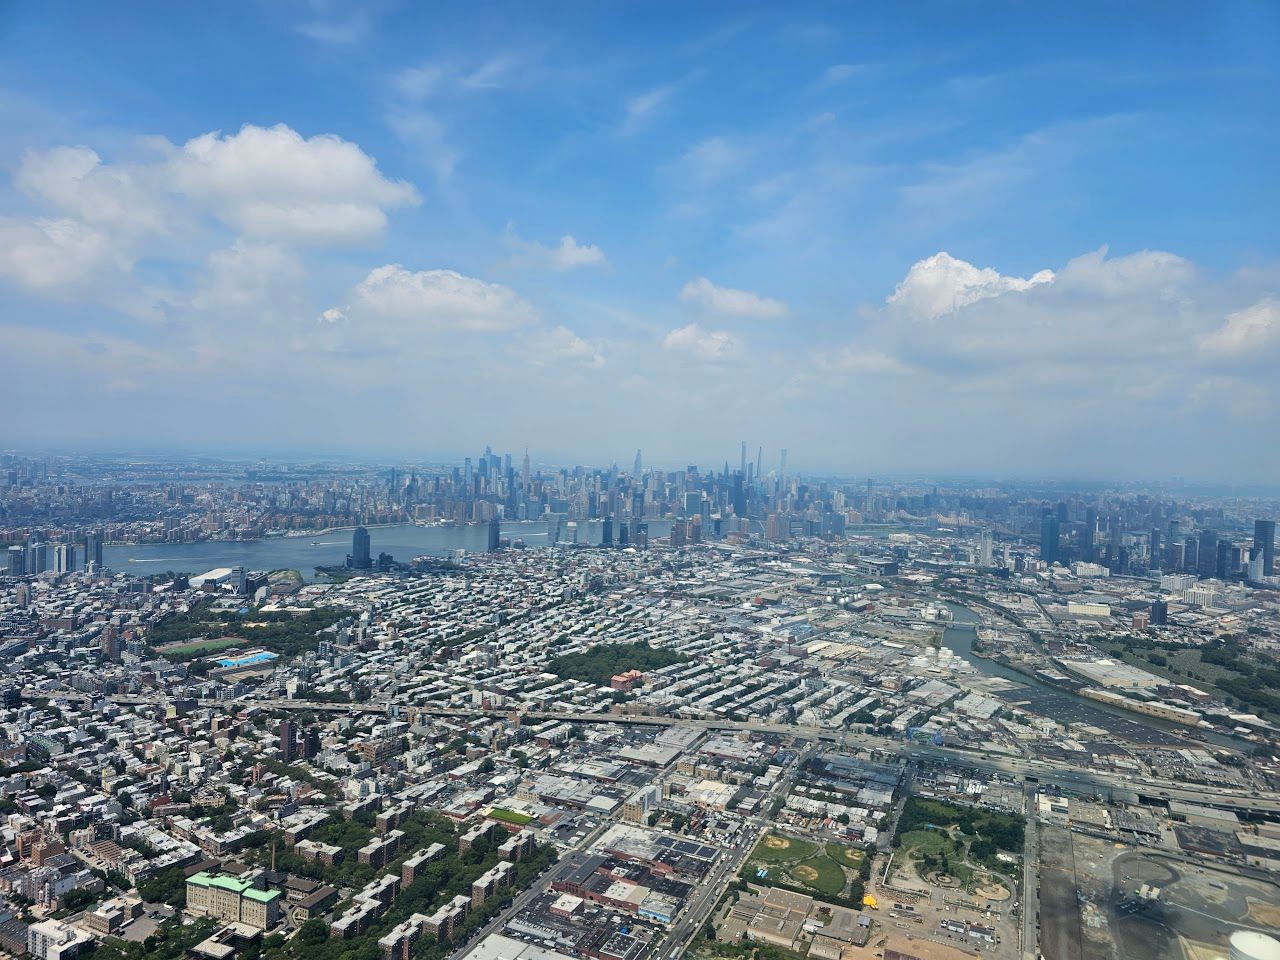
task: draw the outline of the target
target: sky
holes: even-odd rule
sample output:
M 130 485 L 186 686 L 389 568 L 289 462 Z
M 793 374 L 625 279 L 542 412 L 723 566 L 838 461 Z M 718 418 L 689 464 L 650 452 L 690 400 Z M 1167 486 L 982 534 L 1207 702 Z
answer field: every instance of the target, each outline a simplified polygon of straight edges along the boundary
M 1280 470 L 1280 4 L 1231 2 L 806 4 L 546 3 L 431 5 L 390 0 L 89 4 L 0 0 L 0 448 L 425 456 L 526 448 L 547 462 L 630 463 L 637 447 L 652 464 L 737 462 L 739 441 L 763 448 L 766 471 L 787 447 L 790 470 L 1269 482 Z

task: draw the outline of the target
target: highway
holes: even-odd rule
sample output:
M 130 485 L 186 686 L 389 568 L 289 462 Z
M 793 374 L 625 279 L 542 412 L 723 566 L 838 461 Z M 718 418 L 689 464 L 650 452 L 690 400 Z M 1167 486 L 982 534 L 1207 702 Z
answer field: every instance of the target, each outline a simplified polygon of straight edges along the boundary
M 394 704 L 401 709 L 447 718 L 489 717 L 520 718 L 522 722 L 549 720 L 571 723 L 608 723 L 647 727 L 690 726 L 713 730 L 766 734 L 836 744 L 848 749 L 868 749 L 910 760 L 946 763 L 1023 780 L 1030 777 L 1042 782 L 1094 793 L 1140 794 L 1166 801 L 1176 800 L 1249 814 L 1280 815 L 1280 793 L 1225 787 L 1187 787 L 1178 782 L 1131 778 L 1052 761 L 986 753 L 937 746 L 831 728 L 750 721 L 531 710 Z M 239 705 L 275 711 L 385 714 L 393 704 L 379 701 L 357 704 L 281 699 L 235 701 L 201 700 L 199 706 L 226 709 Z M 114 695 L 106 698 L 117 704 L 163 706 L 169 699 L 160 693 L 146 696 Z M 91 702 L 94 698 L 75 692 L 58 693 L 62 697 Z

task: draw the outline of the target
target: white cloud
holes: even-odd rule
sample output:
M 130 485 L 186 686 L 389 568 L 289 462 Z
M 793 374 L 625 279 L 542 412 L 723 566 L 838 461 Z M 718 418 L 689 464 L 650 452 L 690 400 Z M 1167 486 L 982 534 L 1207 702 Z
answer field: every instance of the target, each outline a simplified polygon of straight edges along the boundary
M 786 316 L 789 312 L 788 305 L 783 301 L 766 297 L 744 290 L 718 286 L 705 277 L 686 283 L 682 288 L 679 295 L 682 302 L 699 306 L 720 315 L 758 319 L 777 319 Z
M 306 138 L 282 124 L 269 128 L 247 125 L 234 135 L 208 133 L 187 142 L 169 161 L 174 187 L 179 192 L 207 205 L 215 215 L 247 235 L 314 244 L 362 242 L 380 234 L 386 223 L 386 210 L 418 203 L 421 198 L 410 183 L 386 179 L 377 168 L 376 161 L 355 144 L 329 134 Z
M 208 258 L 206 274 L 190 305 L 197 309 L 233 311 L 252 318 L 256 323 L 268 318 L 277 319 L 300 307 L 301 293 L 307 279 L 307 272 L 301 260 L 293 250 L 278 244 L 252 242 L 239 238 L 232 246 L 212 252 Z
M 867 68 L 863 65 L 840 63 L 831 65 L 824 71 L 821 84 L 827 86 L 838 84 L 860 73 L 864 72 Z
M 723 136 L 716 136 L 699 141 L 684 154 L 677 165 L 677 169 L 686 187 L 707 187 L 722 180 L 741 169 L 750 155 L 750 149 Z
M 579 336 L 564 326 L 556 326 L 536 338 L 530 352 L 535 361 L 543 364 L 557 362 L 565 362 L 595 368 L 604 366 L 605 358 L 600 348 Z
M 627 100 L 622 128 L 623 134 L 633 134 L 639 131 L 658 111 L 677 89 L 677 84 L 663 84 Z
M 149 312 L 146 303 L 156 297 L 130 276 L 133 265 L 144 258 L 159 264 L 192 264 L 208 256 L 211 268 L 229 269 L 228 252 L 208 254 L 209 232 L 201 227 L 211 216 L 238 231 L 237 255 L 262 254 L 272 243 L 325 244 L 364 242 L 382 233 L 388 210 L 420 201 L 413 185 L 383 177 L 373 159 L 353 143 L 328 135 L 306 138 L 282 124 L 268 129 L 249 125 L 232 135 L 208 133 L 177 147 L 157 137 L 144 142 L 151 153 L 144 159 L 108 163 L 88 146 L 66 146 L 24 155 L 13 184 L 53 216 L 38 214 L 28 219 L 0 218 L 0 273 L 23 287 L 63 298 L 92 298 L 136 314 Z M 211 288 L 200 294 L 217 299 Z
M 14 183 L 29 196 L 81 221 L 129 238 L 145 234 L 166 232 L 170 217 L 169 200 L 164 194 L 161 170 L 153 166 L 104 165 L 96 152 L 85 145 L 25 153 Z
M 584 267 L 598 266 L 603 267 L 608 266 L 608 261 L 602 249 L 596 245 L 579 243 L 572 235 L 563 235 L 556 246 L 548 246 L 521 239 L 512 226 L 508 225 L 506 236 L 507 243 L 518 251 L 516 260 L 542 268 L 562 272 Z
M 1052 283 L 1055 275 L 1049 270 L 1042 270 L 1028 279 L 1001 275 L 992 268 L 979 268 L 965 261 L 954 258 L 944 251 L 913 264 L 905 278 L 886 301 L 912 316 L 932 319 L 977 302 L 1013 291 L 1024 291 L 1038 285 Z
M 1200 348 L 1203 353 L 1215 358 L 1242 360 L 1256 360 L 1270 355 L 1280 344 L 1280 300 L 1267 298 L 1246 308 L 1229 315 L 1221 326 L 1200 340 Z
M 679 353 L 703 362 L 719 362 L 734 358 L 741 352 L 742 345 L 740 340 L 727 331 L 708 330 L 695 323 L 670 331 L 663 340 L 663 348 L 668 351 Z
M 0 217 L 0 273 L 26 289 L 62 297 L 86 292 L 87 284 L 105 269 L 127 269 L 128 261 L 122 258 L 105 234 L 82 222 L 70 219 L 40 219 L 28 221 Z
M 347 314 L 356 320 L 367 323 L 389 320 L 422 331 L 496 332 L 514 329 L 538 319 L 535 309 L 508 287 L 476 279 L 448 270 L 409 271 L 398 263 L 375 268 L 353 289 Z

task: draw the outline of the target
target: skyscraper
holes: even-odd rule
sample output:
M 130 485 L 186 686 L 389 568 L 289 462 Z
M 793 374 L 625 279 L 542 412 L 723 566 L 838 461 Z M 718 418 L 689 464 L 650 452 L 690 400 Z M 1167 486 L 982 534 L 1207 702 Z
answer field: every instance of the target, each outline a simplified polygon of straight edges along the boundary
M 95 566 L 95 570 L 99 572 L 103 569 L 103 538 L 100 531 L 96 531 L 85 534 L 85 564 L 86 570 L 92 562 Z
M 638 478 L 642 473 L 642 468 L 643 464 L 641 450 L 638 448 L 634 462 L 634 470 L 633 475 Z
M 1057 563 L 1059 557 L 1060 525 L 1057 515 L 1046 509 L 1042 516 L 1041 526 L 1040 553 L 1041 559 L 1047 564 Z
M 9 546 L 8 555 L 7 573 L 11 576 L 23 576 L 26 572 L 26 553 L 25 548 L 19 545 Z
M 501 521 L 496 511 L 491 518 L 488 525 L 488 552 L 498 552 L 500 548 L 501 536 Z
M 278 740 L 279 750 L 283 761 L 289 764 L 296 756 L 296 743 L 297 737 L 295 724 L 289 720 L 282 720 L 278 727 Z
M 1198 560 L 1197 569 L 1198 575 L 1203 578 L 1213 577 L 1217 567 L 1217 536 L 1216 531 L 1210 529 L 1199 532 L 1197 555 Z
M 993 563 L 993 540 L 991 530 L 985 529 L 980 532 L 979 547 L 979 566 L 986 568 L 992 567 Z
M 29 545 L 27 552 L 27 572 L 32 575 L 37 575 L 44 572 L 48 569 L 48 545 L 42 542 L 34 542 Z
M 1255 551 L 1260 549 L 1262 554 L 1262 570 L 1263 576 L 1274 576 L 1275 569 L 1276 522 L 1272 520 L 1259 519 L 1255 521 L 1253 543 Z
M 363 570 L 372 568 L 370 535 L 366 527 L 360 526 L 354 530 L 352 552 L 347 559 L 347 567 L 351 569 Z
M 612 546 L 613 540 L 613 517 L 609 516 L 604 519 L 602 524 L 601 545 L 607 547 Z
M 54 571 L 60 575 L 75 571 L 75 546 L 71 544 L 60 544 L 55 547 L 54 554 Z
M 745 440 L 741 441 L 740 454 L 740 471 L 743 475 L 745 477 L 747 473 L 747 444 Z

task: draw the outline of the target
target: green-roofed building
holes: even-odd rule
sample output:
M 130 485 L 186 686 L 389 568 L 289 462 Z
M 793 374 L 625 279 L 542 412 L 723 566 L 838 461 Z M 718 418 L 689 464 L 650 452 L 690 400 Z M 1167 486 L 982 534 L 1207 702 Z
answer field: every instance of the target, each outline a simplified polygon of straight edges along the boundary
M 280 891 L 260 889 L 255 880 L 201 871 L 186 880 L 187 912 L 197 916 L 206 916 L 229 922 L 238 922 L 263 930 L 271 929 L 280 920 Z

